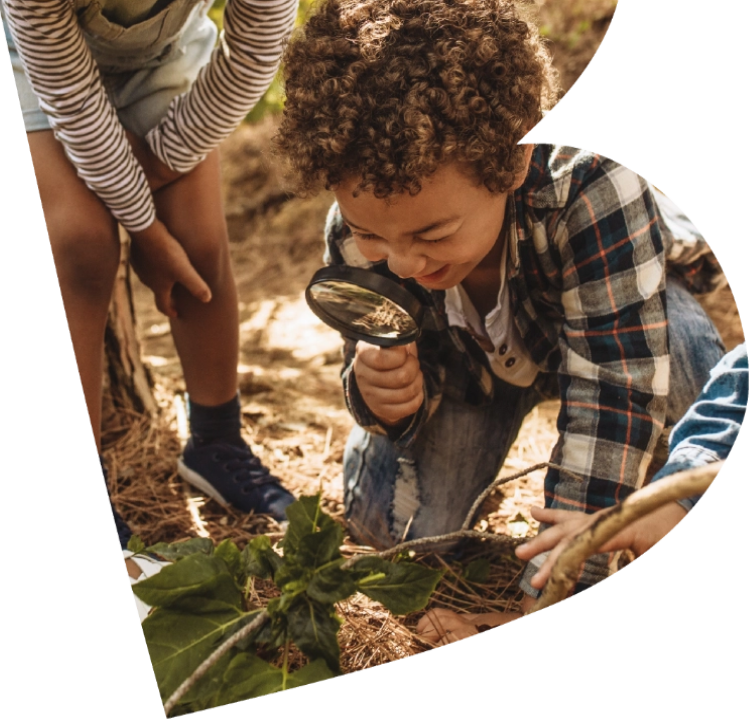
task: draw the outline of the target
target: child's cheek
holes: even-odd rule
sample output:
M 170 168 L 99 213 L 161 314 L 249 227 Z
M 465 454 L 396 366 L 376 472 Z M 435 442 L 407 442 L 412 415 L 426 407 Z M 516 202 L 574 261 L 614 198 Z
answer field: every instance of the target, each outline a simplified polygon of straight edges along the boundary
M 387 259 L 388 255 L 383 249 L 378 247 L 376 243 L 355 238 L 355 243 L 360 253 L 370 262 L 378 262 Z

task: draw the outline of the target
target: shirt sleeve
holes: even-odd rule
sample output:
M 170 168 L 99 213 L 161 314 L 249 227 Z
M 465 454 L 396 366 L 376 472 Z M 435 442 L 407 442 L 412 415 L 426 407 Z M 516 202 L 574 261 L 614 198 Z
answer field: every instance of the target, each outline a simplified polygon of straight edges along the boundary
M 293 28 L 296 16 L 297 0 L 228 0 L 224 16 L 224 30 L 209 63 L 203 67 L 191 89 L 173 100 L 165 117 L 145 136 L 152 150 L 158 158 L 176 172 L 186 173 L 198 164 L 234 130 L 261 97 L 271 83 L 279 65 L 284 44 Z
M 666 465 L 653 477 L 652 484 L 677 472 L 698 467 L 727 458 L 736 440 L 745 415 L 748 399 L 748 362 L 746 345 L 742 344 L 726 355 L 712 371 L 709 380 L 696 401 L 672 431 L 670 439 L 670 452 Z M 688 512 L 699 498 L 699 495 L 679 502 Z
M 136 232 L 147 228 L 155 220 L 155 210 L 144 172 L 133 154 L 115 110 L 107 98 L 98 69 L 86 44 L 69 0 L 2 0 L 9 28 L 30 84 L 50 122 L 53 131 L 82 180 L 107 206 L 118 221 L 129 231 Z
M 561 360 L 558 372 L 561 402 L 557 425 L 559 436 L 550 460 L 564 470 L 550 469 L 545 480 L 545 506 L 590 513 L 617 503 L 642 484 L 657 440 L 665 424 L 669 371 L 664 250 L 653 196 L 643 179 L 612 161 L 599 158 L 584 171 L 572 177 L 569 200 L 550 236 L 560 254 L 563 317 L 559 337 Z M 587 561 L 576 590 L 589 586 L 609 575 L 609 556 L 601 553 Z M 528 582 L 543 560 L 539 558 L 531 561 L 520 584 L 525 592 L 537 595 Z

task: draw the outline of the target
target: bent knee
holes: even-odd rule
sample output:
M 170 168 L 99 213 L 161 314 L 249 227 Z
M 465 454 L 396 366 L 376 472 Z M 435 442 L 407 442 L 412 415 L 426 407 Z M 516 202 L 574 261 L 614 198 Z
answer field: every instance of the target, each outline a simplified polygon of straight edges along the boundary
M 120 244 L 115 223 L 90 222 L 85 224 L 74 223 L 69 225 L 51 226 L 50 237 L 56 269 L 63 294 L 74 293 L 79 296 L 85 296 L 94 301 L 108 302 L 119 265 L 120 253 Z
M 213 238 L 207 235 L 205 241 L 195 247 L 189 248 L 188 255 L 193 266 L 199 274 L 214 292 L 219 288 L 224 287 L 231 270 L 229 255 L 228 240 L 224 238 Z

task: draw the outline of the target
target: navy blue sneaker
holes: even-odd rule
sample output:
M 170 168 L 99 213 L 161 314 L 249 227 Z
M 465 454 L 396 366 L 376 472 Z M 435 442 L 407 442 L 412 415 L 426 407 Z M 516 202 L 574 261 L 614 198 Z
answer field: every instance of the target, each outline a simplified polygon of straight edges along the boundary
M 124 520 L 115 508 L 110 499 L 111 509 L 113 514 L 120 543 L 123 550 L 127 549 L 127 545 L 132 535 L 132 531 Z M 105 482 L 106 483 L 109 495 L 108 480 L 108 475 L 106 467 L 103 460 L 100 455 L 100 460 Z
M 206 495 L 224 505 L 230 505 L 246 513 L 252 512 L 269 515 L 278 521 L 286 521 L 285 510 L 295 499 L 259 460 L 242 439 L 231 442 L 225 440 L 203 441 L 191 435 L 178 462 L 178 473 L 183 479 Z

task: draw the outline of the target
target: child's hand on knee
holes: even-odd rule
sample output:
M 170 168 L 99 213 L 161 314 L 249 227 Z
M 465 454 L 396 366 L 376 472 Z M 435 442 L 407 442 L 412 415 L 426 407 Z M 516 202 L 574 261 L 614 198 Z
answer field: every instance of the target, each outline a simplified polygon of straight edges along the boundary
M 417 356 L 416 343 L 388 348 L 383 348 L 360 341 L 357 345 L 353 368 L 360 393 L 371 412 L 385 425 L 393 426 L 416 413 L 424 399 L 423 376 Z
M 192 265 L 184 249 L 160 221 L 156 221 L 143 231 L 132 234 L 131 263 L 140 280 L 154 292 L 157 309 L 172 319 L 178 316 L 172 293 L 176 284 L 182 284 L 189 293 L 205 304 L 211 300 L 211 290 Z

